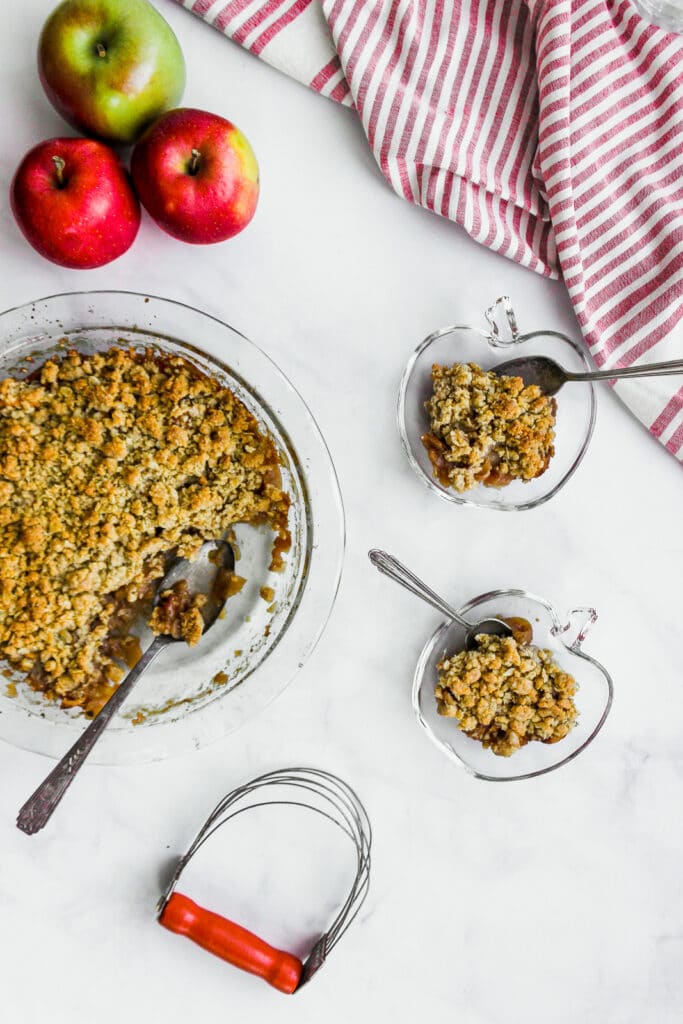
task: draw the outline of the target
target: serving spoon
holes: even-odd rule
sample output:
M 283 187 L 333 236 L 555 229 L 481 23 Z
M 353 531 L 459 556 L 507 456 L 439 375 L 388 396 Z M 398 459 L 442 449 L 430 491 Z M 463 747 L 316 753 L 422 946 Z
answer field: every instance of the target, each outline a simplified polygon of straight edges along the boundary
M 17 827 L 27 834 L 34 834 L 44 827 L 101 735 L 128 696 L 139 679 L 163 649 L 174 643 L 184 642 L 169 635 L 157 635 L 153 641 L 84 732 L 21 808 L 17 820 Z M 225 573 L 233 573 L 235 561 L 233 550 L 226 541 L 210 541 L 203 544 L 195 560 L 177 558 L 158 585 L 154 605 L 158 603 L 162 593 L 184 579 L 191 593 L 200 593 L 206 596 L 206 602 L 199 608 L 204 622 L 202 636 L 211 628 L 220 615 L 228 596 L 224 587 L 217 585 Z
M 368 552 L 369 560 L 380 572 L 396 582 L 448 617 L 448 619 L 456 621 L 466 629 L 466 649 L 471 650 L 477 647 L 476 637 L 482 634 L 501 636 L 513 636 L 513 629 L 500 618 L 490 617 L 471 623 L 462 616 L 397 559 L 383 550 L 373 549 Z
M 605 380 L 665 376 L 683 373 L 683 360 L 679 360 L 604 370 L 574 372 L 566 370 L 553 360 L 544 356 L 529 356 L 512 359 L 492 368 L 497 375 L 516 376 L 521 377 L 525 385 L 537 385 L 543 393 L 549 396 L 555 395 L 566 382 Z

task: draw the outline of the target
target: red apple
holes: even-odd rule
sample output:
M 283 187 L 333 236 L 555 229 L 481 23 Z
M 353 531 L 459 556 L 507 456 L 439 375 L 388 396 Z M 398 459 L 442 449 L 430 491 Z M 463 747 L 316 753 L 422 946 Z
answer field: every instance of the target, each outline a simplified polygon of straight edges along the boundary
M 110 262 L 128 250 L 136 236 L 140 221 L 140 207 L 125 170 L 115 153 L 105 144 L 93 140 L 76 138 L 57 138 L 40 143 L 25 156 L 15 174 L 11 187 L 11 204 L 16 221 L 27 240 L 41 255 L 62 266 L 79 269 L 99 267 Z
M 217 115 L 194 109 L 180 108 L 166 113 L 147 131 L 136 145 L 132 155 L 131 174 L 141 202 L 150 215 L 163 230 L 180 240 L 193 243 L 212 243 L 226 240 L 241 231 L 253 217 L 259 195 L 258 166 L 254 154 L 244 135 L 229 121 Z

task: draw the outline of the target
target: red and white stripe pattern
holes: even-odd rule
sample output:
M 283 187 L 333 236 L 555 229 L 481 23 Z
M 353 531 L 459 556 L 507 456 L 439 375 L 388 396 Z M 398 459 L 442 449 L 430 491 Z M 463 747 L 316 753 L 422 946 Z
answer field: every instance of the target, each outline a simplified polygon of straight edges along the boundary
M 683 356 L 683 37 L 668 34 L 642 20 L 630 0 L 266 0 L 182 0 L 185 5 L 258 55 L 327 96 L 356 107 L 379 167 L 398 194 L 462 225 L 478 241 L 546 276 L 563 275 L 586 340 L 597 365 L 610 367 Z M 683 390 L 677 377 L 616 385 L 617 392 L 668 450 L 683 460 Z
M 185 7 L 262 59 L 326 96 L 348 106 L 352 104 L 351 96 L 320 5 L 316 0 L 177 0 Z
M 536 61 L 540 97 L 539 140 L 534 169 L 542 181 L 555 236 L 560 266 L 587 343 L 598 365 L 608 367 L 683 356 L 683 39 L 646 24 L 629 0 L 573 2 L 552 0 L 531 5 L 536 17 Z M 671 452 L 683 460 L 683 388 L 680 376 L 618 386 L 617 390 Z

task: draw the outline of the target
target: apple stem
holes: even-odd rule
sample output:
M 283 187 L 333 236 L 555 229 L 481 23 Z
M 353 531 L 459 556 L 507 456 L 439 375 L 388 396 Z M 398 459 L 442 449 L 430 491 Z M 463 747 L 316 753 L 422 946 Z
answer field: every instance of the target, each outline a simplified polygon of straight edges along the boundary
M 196 149 L 192 149 L 191 154 L 191 159 L 189 164 L 188 171 L 190 175 L 196 175 L 199 168 L 199 164 L 201 156 L 200 152 Z
M 52 159 L 55 169 L 57 185 L 60 188 L 64 187 L 65 183 L 64 178 L 65 162 L 61 157 L 54 155 Z
M 96 52 L 99 57 L 102 58 L 106 57 L 107 53 L 105 46 L 100 42 L 96 42 Z

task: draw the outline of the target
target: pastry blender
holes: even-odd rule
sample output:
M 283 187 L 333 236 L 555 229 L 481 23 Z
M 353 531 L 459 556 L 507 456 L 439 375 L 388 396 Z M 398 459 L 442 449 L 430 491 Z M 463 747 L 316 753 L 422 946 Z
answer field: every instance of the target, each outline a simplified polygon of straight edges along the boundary
M 365 809 L 351 788 L 335 776 L 317 769 L 291 768 L 270 772 L 234 790 L 221 800 L 201 829 L 186 854 L 180 859 L 170 884 L 160 901 L 157 910 L 159 923 L 169 930 L 185 936 L 215 955 L 241 969 L 258 976 L 280 991 L 289 994 L 299 990 L 318 970 L 359 911 L 369 888 L 371 829 Z M 287 952 L 276 949 L 243 927 L 199 905 L 178 890 L 184 869 L 203 844 L 221 827 L 246 811 L 275 805 L 282 805 L 305 808 L 323 816 L 337 826 L 352 841 L 356 855 L 356 870 L 349 894 L 328 929 L 316 942 L 304 961 Z

